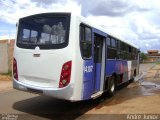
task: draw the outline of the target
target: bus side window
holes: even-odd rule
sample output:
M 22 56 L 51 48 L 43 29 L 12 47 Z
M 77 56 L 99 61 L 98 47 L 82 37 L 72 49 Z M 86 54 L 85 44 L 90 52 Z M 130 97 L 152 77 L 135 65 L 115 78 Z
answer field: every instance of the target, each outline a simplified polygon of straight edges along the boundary
M 107 59 L 117 59 L 117 50 L 113 48 L 109 47 L 108 46 L 107 53 Z
M 116 48 L 117 44 L 116 46 L 116 40 L 113 38 L 111 38 L 111 47 Z
M 107 46 L 110 46 L 111 44 L 111 40 L 108 36 L 106 40 L 107 40 Z
M 83 59 L 90 59 L 92 55 L 92 35 L 91 28 L 88 27 L 83 25 L 80 25 L 80 46 L 81 54 Z

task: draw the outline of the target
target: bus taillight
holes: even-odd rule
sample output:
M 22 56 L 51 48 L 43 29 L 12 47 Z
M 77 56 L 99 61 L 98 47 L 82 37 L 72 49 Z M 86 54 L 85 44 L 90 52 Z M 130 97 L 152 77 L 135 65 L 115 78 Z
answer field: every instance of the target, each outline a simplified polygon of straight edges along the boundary
M 59 84 L 59 88 L 65 87 L 66 86 L 70 83 L 71 71 L 72 61 L 67 61 L 69 62 L 64 63 L 62 67 L 60 79 Z
M 17 63 L 16 59 L 14 57 L 13 62 L 13 77 L 17 80 L 18 80 L 18 76 Z

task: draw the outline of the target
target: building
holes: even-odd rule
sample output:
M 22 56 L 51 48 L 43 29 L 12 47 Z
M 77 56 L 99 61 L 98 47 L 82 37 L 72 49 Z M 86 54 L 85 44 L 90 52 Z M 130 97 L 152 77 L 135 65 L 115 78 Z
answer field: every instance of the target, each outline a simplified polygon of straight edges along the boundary
M 148 58 L 149 59 L 145 62 L 160 62 L 160 51 L 158 50 L 148 50 L 146 55 Z

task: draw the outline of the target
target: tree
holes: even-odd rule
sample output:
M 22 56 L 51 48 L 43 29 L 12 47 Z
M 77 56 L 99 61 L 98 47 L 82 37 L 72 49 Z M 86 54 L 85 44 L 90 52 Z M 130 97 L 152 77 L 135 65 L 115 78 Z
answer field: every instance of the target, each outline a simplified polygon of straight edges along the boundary
M 140 59 L 143 64 L 145 59 L 146 61 L 148 58 L 146 54 L 142 52 L 140 54 Z

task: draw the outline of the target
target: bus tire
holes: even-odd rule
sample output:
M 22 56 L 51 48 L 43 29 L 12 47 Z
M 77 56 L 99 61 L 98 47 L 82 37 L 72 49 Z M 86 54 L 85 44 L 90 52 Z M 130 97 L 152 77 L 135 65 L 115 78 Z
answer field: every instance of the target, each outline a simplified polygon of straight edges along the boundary
M 133 78 L 133 82 L 135 80 L 136 74 L 136 68 L 134 71 Z
M 116 83 L 115 76 L 111 76 L 109 79 L 109 88 L 108 93 L 109 97 L 110 97 L 114 96 L 116 89 Z
M 134 76 L 135 78 L 137 74 L 136 73 L 136 68 L 134 71 Z
M 134 80 L 135 82 L 136 72 L 136 68 L 133 73 L 132 77 L 129 82 L 132 83 Z

